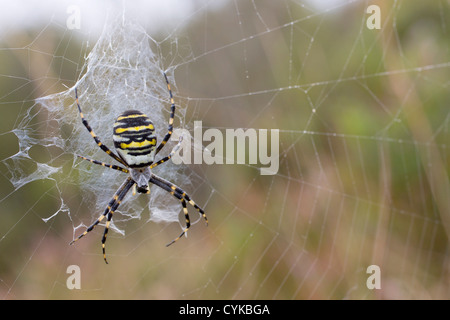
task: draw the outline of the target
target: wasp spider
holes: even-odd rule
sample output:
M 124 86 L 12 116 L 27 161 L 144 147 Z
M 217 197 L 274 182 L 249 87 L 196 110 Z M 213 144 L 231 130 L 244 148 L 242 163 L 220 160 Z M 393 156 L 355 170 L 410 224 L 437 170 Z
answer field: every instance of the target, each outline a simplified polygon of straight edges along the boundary
M 153 184 L 167 191 L 181 202 L 186 221 L 185 228 L 179 236 L 167 244 L 167 247 L 181 238 L 190 228 L 190 220 L 187 207 L 187 203 L 193 206 L 203 217 L 208 224 L 204 210 L 195 203 L 184 190 L 164 179 L 152 173 L 152 169 L 170 159 L 180 146 L 181 140 L 169 155 L 155 162 L 155 157 L 165 145 L 172 135 L 175 110 L 175 105 L 169 81 L 164 72 L 165 79 L 169 93 L 171 106 L 171 111 L 169 120 L 168 131 L 160 144 L 156 147 L 157 141 L 152 121 L 142 112 L 135 110 L 129 110 L 120 115 L 114 124 L 113 133 L 113 139 L 117 154 L 112 151 L 101 142 L 88 123 L 83 114 L 79 102 L 77 88 L 75 88 L 75 95 L 79 113 L 83 124 L 87 129 L 99 147 L 106 153 L 122 165 L 107 164 L 96 160 L 89 159 L 83 156 L 77 156 L 93 163 L 129 174 L 129 176 L 116 192 L 101 216 L 81 234 L 69 244 L 74 243 L 91 231 L 106 217 L 106 223 L 101 242 L 104 260 L 107 264 L 105 248 L 106 239 L 112 217 L 127 193 L 133 188 L 133 193 L 149 193 L 149 183 Z

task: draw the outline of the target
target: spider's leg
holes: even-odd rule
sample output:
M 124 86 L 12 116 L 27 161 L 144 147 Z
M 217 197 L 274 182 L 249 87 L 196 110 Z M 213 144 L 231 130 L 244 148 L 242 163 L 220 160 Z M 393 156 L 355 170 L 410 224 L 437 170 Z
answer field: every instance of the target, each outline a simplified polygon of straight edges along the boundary
M 167 244 L 166 243 L 166 247 L 170 246 L 172 244 L 177 241 L 187 232 L 190 227 L 190 219 L 188 214 L 187 205 L 186 207 L 186 202 L 180 195 L 180 200 L 182 205 L 184 214 L 185 216 L 186 226 L 180 235 L 176 238 Z M 178 198 L 179 195 L 174 195 Z
M 204 218 L 206 225 L 208 225 L 208 220 L 205 213 L 203 209 L 199 206 L 191 199 L 190 199 L 189 195 L 187 195 L 184 191 L 179 188 L 177 189 L 181 190 L 181 197 L 182 195 L 184 199 L 198 211 L 200 215 Z
M 148 182 L 154 184 L 165 190 L 181 201 L 183 206 L 183 210 L 185 215 L 186 221 L 186 227 L 180 236 L 168 244 L 167 243 L 167 247 L 176 241 L 188 230 L 190 226 L 190 222 L 189 217 L 186 206 L 186 202 L 189 202 L 202 216 L 205 220 L 206 224 L 209 224 L 205 213 L 203 209 L 196 204 L 183 190 L 170 182 L 162 178 L 155 175 L 153 175 Z
M 79 114 L 83 124 L 89 132 L 99 147 L 106 153 L 114 159 L 120 163 L 126 166 L 126 163 L 118 156 L 113 152 L 105 145 L 103 144 L 94 132 L 91 127 L 87 121 L 84 117 L 83 113 L 80 106 L 78 96 L 77 89 L 75 86 L 75 93 L 76 101 L 78 108 Z
M 168 131 L 168 132 L 158 146 L 155 152 L 155 155 L 159 153 L 159 152 L 164 146 L 170 138 L 172 134 L 173 130 L 173 126 L 175 111 L 175 104 L 170 84 L 167 77 L 166 73 L 164 73 L 165 80 L 166 82 L 170 97 L 171 108 L 171 112 L 169 120 Z
M 121 171 L 128 174 L 129 170 L 120 166 L 115 165 L 107 164 L 106 163 L 91 159 L 87 158 L 83 156 L 77 155 L 77 157 L 78 157 L 85 160 L 89 161 L 92 163 L 100 165 L 106 167 L 116 170 Z
M 106 264 L 108 264 L 106 257 L 106 253 L 105 248 L 106 239 L 112 217 L 115 211 L 121 203 L 123 199 L 130 189 L 135 183 L 131 178 L 128 178 L 123 190 L 121 192 L 118 196 L 117 200 L 112 206 L 108 214 L 107 215 L 107 220 L 101 242 L 102 242 L 102 247 L 103 257 Z
M 121 186 L 116 192 L 115 194 L 108 204 L 107 207 L 102 215 L 91 225 L 81 234 L 75 239 L 70 242 L 70 245 L 74 244 L 77 241 L 83 237 L 88 233 L 94 229 L 105 217 L 116 203 L 123 190 L 128 186 L 128 184 L 132 183 L 134 184 L 133 180 L 129 177 Z
M 203 209 L 194 202 L 186 192 L 177 186 L 166 180 L 158 176 L 154 175 L 153 174 L 149 182 L 159 186 L 173 195 L 178 198 L 176 195 L 178 195 L 195 208 L 204 219 L 207 225 L 208 225 L 208 220 L 205 213 Z
M 81 234 L 75 239 L 70 242 L 70 246 L 73 244 L 95 228 L 110 212 L 116 210 L 123 198 L 135 182 L 130 178 L 128 178 L 116 192 L 114 196 L 108 204 L 103 214 L 91 225 Z M 104 244 L 102 240 L 102 245 L 104 249 Z M 107 223 L 107 227 L 109 227 L 109 223 Z
M 169 155 L 163 158 L 158 161 L 153 163 L 150 167 L 150 169 L 152 169 L 157 166 L 167 161 L 172 158 L 173 155 L 177 152 L 181 145 L 183 138 L 181 135 L 178 143 L 172 150 Z

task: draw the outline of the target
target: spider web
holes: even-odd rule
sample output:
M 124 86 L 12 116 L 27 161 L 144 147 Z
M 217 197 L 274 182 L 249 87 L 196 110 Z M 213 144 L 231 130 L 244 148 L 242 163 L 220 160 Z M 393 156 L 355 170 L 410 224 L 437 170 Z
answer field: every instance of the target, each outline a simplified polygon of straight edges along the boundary
M 80 1 L 81 28 L 72 30 L 66 25 L 68 2 L 51 9 L 45 1 L 41 6 L 52 12 L 47 19 L 28 26 L 7 22 L 0 37 L 1 162 L 0 295 L 4 299 L 27 298 L 265 299 L 303 299 L 450 298 L 448 236 L 450 231 L 449 144 L 449 7 L 445 0 L 424 4 L 419 1 L 246 1 L 185 1 L 182 9 L 175 0 L 161 7 L 140 3 L 131 7 L 121 4 L 104 12 Z M 81 123 L 75 103 L 74 86 L 78 88 L 80 105 L 92 128 L 105 144 L 112 147 L 112 123 L 126 109 L 139 109 L 153 119 L 159 142 L 166 133 L 171 104 L 162 72 L 168 73 L 177 107 L 175 125 L 194 134 L 194 121 L 202 121 L 202 129 L 279 129 L 279 169 L 275 175 L 261 175 L 259 164 L 162 164 L 154 173 L 183 187 L 208 214 L 209 226 L 205 227 L 195 210 L 188 208 L 194 224 L 186 237 L 166 249 L 165 244 L 178 235 L 183 224 L 180 202 L 154 185 L 150 195 L 128 195 L 115 214 L 106 246 L 110 265 L 103 264 L 100 244 L 102 225 L 71 247 L 67 244 L 98 217 L 127 175 L 80 160 L 76 154 L 114 164 L 114 160 L 101 151 Z M 66 267 L 77 264 L 81 271 L 81 290 L 68 290 Z M 377 265 L 381 271 L 381 290 L 367 288 L 368 266 Z M 368 6 L 378 4 L 381 15 L 381 29 L 367 28 Z M 161 153 L 166 156 L 177 143 L 170 141 Z

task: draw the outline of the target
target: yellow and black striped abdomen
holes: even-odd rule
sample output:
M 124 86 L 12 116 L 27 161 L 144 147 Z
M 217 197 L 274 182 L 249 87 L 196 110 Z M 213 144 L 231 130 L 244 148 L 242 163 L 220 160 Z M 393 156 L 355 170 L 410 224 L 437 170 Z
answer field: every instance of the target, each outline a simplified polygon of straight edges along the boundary
M 154 160 L 154 154 L 156 146 L 156 136 L 154 133 L 154 127 L 152 122 L 146 115 L 139 111 L 133 110 L 128 110 L 118 117 L 114 125 L 114 132 L 113 137 L 115 148 L 122 159 L 132 168 L 144 167 L 152 164 Z

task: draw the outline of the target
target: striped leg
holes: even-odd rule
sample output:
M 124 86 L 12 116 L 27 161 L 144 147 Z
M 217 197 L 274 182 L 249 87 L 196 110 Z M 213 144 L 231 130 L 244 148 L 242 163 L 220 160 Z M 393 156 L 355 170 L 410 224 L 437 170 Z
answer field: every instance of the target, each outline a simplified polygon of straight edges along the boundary
M 115 165 L 107 164 L 106 163 L 91 159 L 87 158 L 83 156 L 78 155 L 76 156 L 82 159 L 86 160 L 92 163 L 100 165 L 106 167 L 116 170 L 126 173 L 130 172 L 129 171 L 128 169 Z
M 182 203 L 183 210 L 185 217 L 186 226 L 185 228 L 179 236 L 166 245 L 166 247 L 170 246 L 172 244 L 177 241 L 187 232 L 190 227 L 190 220 L 187 209 L 186 202 L 183 198 L 180 197 L 181 205 Z M 179 194 L 175 195 L 178 199 Z
M 109 227 L 112 216 L 114 212 L 118 207 L 123 199 L 135 182 L 130 178 L 128 178 L 117 191 L 114 196 L 109 203 L 103 214 L 90 226 L 80 235 L 77 238 L 70 242 L 70 246 L 73 244 L 95 228 L 107 215 L 107 221 L 105 229 L 102 240 L 102 248 L 105 262 L 107 263 L 105 251 L 105 247 L 106 237 Z
M 108 264 L 106 257 L 106 252 L 105 247 L 106 239 L 112 217 L 115 211 L 121 203 L 123 199 L 130 189 L 136 183 L 130 178 L 129 178 L 123 190 L 119 196 L 116 203 L 112 206 L 110 212 L 108 213 L 106 225 L 104 231 L 101 242 L 102 243 L 102 247 L 103 257 L 106 264 Z
M 171 112 L 169 120 L 168 131 L 168 132 L 158 146 L 155 152 L 155 155 L 159 153 L 159 152 L 164 146 L 170 138 L 172 134 L 173 130 L 173 126 L 175 111 L 175 105 L 173 95 L 171 89 L 171 87 L 166 74 L 164 73 L 165 80 L 166 82 L 170 97 L 171 108 Z
M 166 245 L 168 246 L 172 244 L 181 238 L 181 236 L 185 234 L 188 230 L 190 226 L 190 222 L 189 217 L 186 206 L 186 202 L 192 205 L 202 216 L 205 220 L 207 226 L 208 225 L 208 221 L 204 210 L 200 207 L 180 188 L 168 181 L 155 175 L 150 178 L 149 182 L 154 184 L 165 190 L 174 196 L 182 202 L 183 210 L 185 215 L 186 221 L 186 227 L 183 231 L 181 235 Z
M 75 93 L 76 101 L 78 108 L 79 114 L 83 124 L 87 129 L 99 147 L 106 153 L 114 159 L 120 163 L 126 166 L 127 166 L 125 162 L 114 153 L 105 145 L 103 144 L 94 132 L 88 123 L 86 119 L 85 119 L 80 106 L 78 96 L 77 89 L 75 86 Z
M 188 195 L 183 191 L 181 194 L 181 196 L 183 196 L 185 200 L 197 210 L 200 215 L 204 218 L 206 225 L 208 225 L 208 220 L 205 213 L 203 209 L 196 204 L 192 199 L 190 199 L 189 195 Z M 179 187 L 178 189 L 179 189 L 182 191 Z
M 181 145 L 183 138 L 181 135 L 178 143 L 172 150 L 169 155 L 152 164 L 150 167 L 150 169 L 152 169 L 157 166 L 167 161 L 172 158 L 172 157 L 179 149 Z

